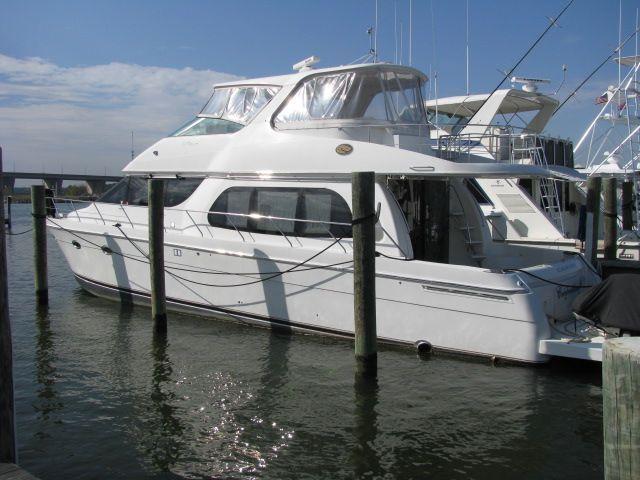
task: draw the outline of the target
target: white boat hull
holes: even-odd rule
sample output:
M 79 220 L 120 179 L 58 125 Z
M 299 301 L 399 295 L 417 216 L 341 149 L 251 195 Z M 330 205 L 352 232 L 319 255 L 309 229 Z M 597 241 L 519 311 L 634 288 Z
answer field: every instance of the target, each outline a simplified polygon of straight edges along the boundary
M 518 275 L 500 273 L 478 268 L 416 261 L 404 262 L 377 258 L 377 337 L 383 342 L 412 345 L 420 341 L 430 342 L 434 349 L 534 363 L 545 362 L 550 357 L 539 352 L 539 341 L 553 338 L 547 316 L 569 315 L 570 302 L 576 292 L 561 291 L 551 285 L 529 288 Z M 348 337 L 353 335 L 353 279 L 350 265 L 288 273 L 265 281 L 243 285 L 270 276 L 270 272 L 284 271 L 315 253 L 302 249 L 279 250 L 270 246 L 269 256 L 255 244 L 241 250 L 237 244 L 191 237 L 189 246 L 185 245 L 185 235 L 175 238 L 169 233 L 165 236 L 166 280 L 167 299 L 170 308 L 208 315 L 223 316 L 265 326 L 276 326 L 293 330 Z M 149 267 L 141 253 L 113 227 L 96 225 L 92 231 L 75 229 L 79 223 L 57 218 L 56 223 L 64 229 L 49 225 L 75 276 L 84 288 L 97 295 L 144 303 L 149 299 Z M 351 253 L 331 250 L 305 266 L 324 265 L 350 260 Z M 584 280 L 585 272 L 577 259 L 569 259 L 562 264 L 564 275 Z M 132 231 L 135 243 L 144 254 L 148 248 L 142 231 Z M 237 273 L 233 275 L 198 274 L 187 269 Z M 115 253 L 102 250 L 103 245 Z M 300 258 L 293 258 L 292 251 Z

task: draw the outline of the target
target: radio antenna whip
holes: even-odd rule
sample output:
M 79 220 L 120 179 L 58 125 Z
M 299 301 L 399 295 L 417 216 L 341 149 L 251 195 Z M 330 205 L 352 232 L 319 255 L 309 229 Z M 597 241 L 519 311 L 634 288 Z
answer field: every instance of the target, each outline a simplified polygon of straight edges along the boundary
M 564 8 L 560 12 L 555 18 L 552 18 L 548 26 L 511 69 L 507 73 L 489 95 L 482 103 L 478 109 L 477 112 L 481 111 L 480 110 L 493 94 L 500 88 L 507 78 L 509 78 L 513 72 L 525 59 L 543 38 L 547 33 L 551 29 L 555 26 L 558 19 L 564 14 L 566 10 L 570 7 L 574 0 L 570 0 Z
M 577 93 L 581 87 L 591 79 L 604 65 L 622 49 L 627 42 L 637 34 L 640 28 L 638 28 L 633 32 L 620 44 L 614 49 L 612 53 L 605 58 L 564 100 L 555 110 L 553 114 L 554 115 L 561 109 L 563 105 Z

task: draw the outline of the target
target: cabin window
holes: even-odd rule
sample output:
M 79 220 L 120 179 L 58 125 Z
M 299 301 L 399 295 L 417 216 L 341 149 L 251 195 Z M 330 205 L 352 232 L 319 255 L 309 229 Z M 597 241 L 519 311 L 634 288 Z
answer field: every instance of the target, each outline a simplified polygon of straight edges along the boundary
M 147 179 L 145 178 L 130 176 L 126 176 L 107 191 L 97 201 L 103 203 L 111 203 L 127 205 L 148 205 L 148 200 Z M 183 202 L 192 194 L 202 181 L 202 179 L 195 179 L 171 179 L 165 180 L 164 205 L 168 207 L 172 207 L 178 205 Z
M 351 211 L 343 198 L 332 190 L 321 188 L 231 187 L 223 192 L 212 205 L 208 217 L 209 223 L 215 227 L 260 233 L 306 237 L 351 237 Z
M 421 96 L 422 79 L 410 71 L 392 71 L 377 67 L 335 73 L 315 75 L 307 78 L 301 83 L 274 119 L 275 124 L 279 127 L 297 128 L 299 122 L 332 121 L 342 122 L 355 120 L 368 125 L 411 124 L 426 124 L 426 116 Z
M 263 107 L 268 104 L 278 91 L 280 87 L 272 86 L 235 86 L 233 87 L 220 87 L 215 89 L 210 99 L 198 116 L 175 131 L 171 136 L 188 136 L 222 134 L 233 133 L 241 129 L 252 120 Z

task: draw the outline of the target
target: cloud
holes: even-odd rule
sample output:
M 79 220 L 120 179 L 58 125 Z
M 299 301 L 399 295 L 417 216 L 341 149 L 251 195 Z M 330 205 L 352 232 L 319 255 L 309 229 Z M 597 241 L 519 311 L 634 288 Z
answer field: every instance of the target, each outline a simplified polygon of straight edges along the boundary
M 180 69 L 119 63 L 115 62 L 104 65 L 63 67 L 40 58 L 16 58 L 0 54 L 0 144 L 3 148 L 5 169 L 10 171 L 15 163 L 16 170 L 57 172 L 62 169 L 67 172 L 118 172 L 130 158 L 131 131 L 134 131 L 135 150 L 139 152 L 160 138 L 174 130 L 197 113 L 210 95 L 213 84 L 242 78 L 235 75 L 208 70 Z

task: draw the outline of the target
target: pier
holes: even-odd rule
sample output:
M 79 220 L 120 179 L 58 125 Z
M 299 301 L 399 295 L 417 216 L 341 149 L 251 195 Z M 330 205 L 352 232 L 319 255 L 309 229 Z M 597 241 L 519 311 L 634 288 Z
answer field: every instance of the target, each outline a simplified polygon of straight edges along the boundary
M 85 182 L 88 196 L 96 196 L 102 194 L 105 190 L 107 183 L 118 182 L 123 176 L 111 175 L 81 174 L 67 173 L 48 173 L 26 172 L 4 172 L 1 186 L 6 195 L 13 195 L 16 180 L 40 180 L 44 183 L 45 187 L 57 193 L 61 192 L 64 181 Z

